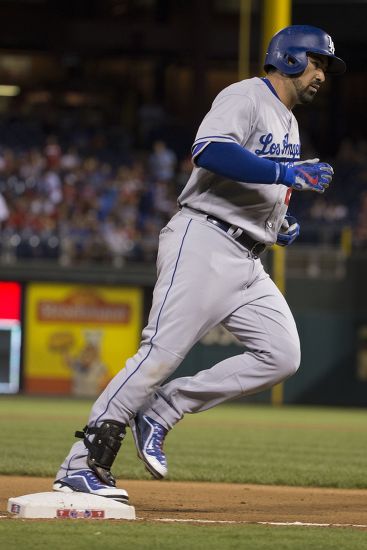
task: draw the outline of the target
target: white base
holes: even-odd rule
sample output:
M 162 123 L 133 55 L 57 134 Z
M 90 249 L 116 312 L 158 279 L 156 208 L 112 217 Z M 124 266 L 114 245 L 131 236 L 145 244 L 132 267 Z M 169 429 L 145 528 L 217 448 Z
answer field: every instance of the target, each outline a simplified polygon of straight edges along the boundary
M 7 511 L 20 518 L 45 518 L 98 519 L 123 519 L 132 520 L 136 519 L 134 507 L 126 504 L 121 503 L 109 498 L 93 495 L 88 493 L 76 492 L 67 494 L 60 492 L 43 492 L 16 497 L 8 499 L 8 506 Z

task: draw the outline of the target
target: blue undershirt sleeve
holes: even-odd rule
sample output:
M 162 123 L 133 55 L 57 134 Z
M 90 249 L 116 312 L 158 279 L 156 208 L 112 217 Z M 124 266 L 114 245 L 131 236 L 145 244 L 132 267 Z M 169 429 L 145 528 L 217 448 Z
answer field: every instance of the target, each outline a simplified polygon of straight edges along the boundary
M 201 149 L 197 150 L 195 146 L 193 153 L 193 158 L 196 165 L 217 174 L 232 180 L 253 183 L 273 184 L 278 182 L 282 165 L 273 161 L 259 157 L 236 143 L 210 142 L 204 148 L 201 142 Z

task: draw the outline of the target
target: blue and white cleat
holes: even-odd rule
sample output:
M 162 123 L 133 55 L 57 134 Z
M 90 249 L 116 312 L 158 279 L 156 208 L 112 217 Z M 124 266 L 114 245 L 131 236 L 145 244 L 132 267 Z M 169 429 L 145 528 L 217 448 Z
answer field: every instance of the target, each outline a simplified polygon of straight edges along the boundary
M 66 493 L 79 492 L 87 493 L 112 499 L 120 502 L 126 504 L 128 503 L 128 494 L 125 490 L 116 488 L 115 486 L 110 486 L 102 482 L 92 470 L 88 469 L 76 471 L 54 482 L 53 486 L 53 490 Z
M 152 475 L 155 479 L 160 479 L 166 476 L 168 472 L 167 461 L 163 449 L 164 438 L 168 432 L 163 426 L 146 415 L 138 413 L 129 423 L 133 435 L 139 458 L 144 462 L 146 468 Z

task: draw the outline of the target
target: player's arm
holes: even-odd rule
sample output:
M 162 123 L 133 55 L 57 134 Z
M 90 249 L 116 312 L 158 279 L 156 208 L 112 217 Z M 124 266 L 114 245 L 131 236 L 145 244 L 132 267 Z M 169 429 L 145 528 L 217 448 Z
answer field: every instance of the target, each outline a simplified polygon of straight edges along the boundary
M 311 190 L 321 193 L 329 186 L 334 171 L 329 164 L 317 162 L 318 159 L 296 163 L 294 167 L 288 167 L 271 160 L 259 157 L 237 143 L 221 142 L 210 142 L 200 143 L 193 148 L 193 162 L 200 167 L 232 180 L 251 183 L 270 184 L 283 184 L 298 190 Z

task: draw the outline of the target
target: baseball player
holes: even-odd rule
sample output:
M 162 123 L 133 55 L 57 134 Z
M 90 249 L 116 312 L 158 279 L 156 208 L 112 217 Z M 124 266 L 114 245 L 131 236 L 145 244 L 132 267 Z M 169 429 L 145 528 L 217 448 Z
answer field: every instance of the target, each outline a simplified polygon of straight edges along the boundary
M 111 469 L 127 427 L 131 427 L 139 456 L 154 477 L 161 478 L 167 474 L 167 463 L 162 443 L 167 433 L 185 414 L 203 411 L 229 400 L 262 391 L 286 379 L 297 371 L 300 361 L 300 346 L 294 319 L 283 296 L 263 268 L 260 257 L 264 250 L 275 243 L 285 247 L 293 243 L 300 231 L 299 223 L 287 213 L 292 190 L 323 193 L 330 183 L 333 173 L 332 166 L 317 159 L 301 161 L 298 126 L 292 110 L 295 105 L 311 103 L 328 74 L 342 74 L 346 64 L 335 55 L 331 37 L 322 30 L 311 26 L 295 25 L 283 29 L 272 38 L 265 59 L 266 78 L 251 78 L 231 85 L 219 93 L 201 124 L 192 148 L 194 166 L 190 179 L 178 199 L 180 210 L 161 231 L 157 263 L 158 276 L 148 323 L 143 332 L 139 350 L 109 384 L 94 404 L 86 427 L 75 435 L 82 440 L 74 444 L 57 474 L 53 489 L 66 492 L 83 491 L 127 502 L 127 491 L 117 488 Z M 195 343 L 217 324 L 223 324 L 245 347 L 245 351 L 193 376 L 180 378 L 162 385 L 175 370 Z

